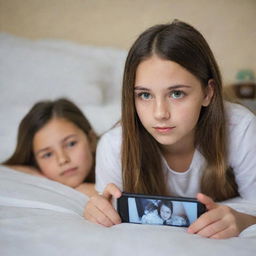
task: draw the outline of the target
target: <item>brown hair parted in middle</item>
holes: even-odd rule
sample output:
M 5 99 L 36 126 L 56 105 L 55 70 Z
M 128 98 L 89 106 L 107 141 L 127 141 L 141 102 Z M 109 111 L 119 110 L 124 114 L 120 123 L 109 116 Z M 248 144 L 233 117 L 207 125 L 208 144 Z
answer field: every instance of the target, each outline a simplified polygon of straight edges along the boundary
M 204 90 L 207 86 L 210 79 L 213 83 L 214 93 L 210 105 L 206 107 L 202 107 L 199 119 L 196 127 L 195 144 L 206 159 L 208 164 L 204 172 L 201 182 L 201 191 L 215 200 L 224 200 L 238 195 L 237 188 L 232 170 L 227 164 L 227 153 L 226 144 L 227 140 L 225 115 L 222 94 L 222 84 L 221 77 L 218 66 L 211 50 L 203 36 L 193 27 L 183 22 L 176 20 L 170 24 L 157 25 L 148 29 L 140 35 L 131 48 L 126 61 L 123 80 L 122 101 L 122 130 L 123 134 L 122 143 L 122 170 L 124 190 L 128 192 L 148 194 L 168 195 L 167 185 L 164 176 L 160 149 L 158 143 L 146 130 L 141 123 L 136 112 L 134 96 L 134 86 L 137 67 L 142 61 L 147 59 L 154 55 L 165 60 L 169 60 L 177 63 L 183 67 L 199 79 Z

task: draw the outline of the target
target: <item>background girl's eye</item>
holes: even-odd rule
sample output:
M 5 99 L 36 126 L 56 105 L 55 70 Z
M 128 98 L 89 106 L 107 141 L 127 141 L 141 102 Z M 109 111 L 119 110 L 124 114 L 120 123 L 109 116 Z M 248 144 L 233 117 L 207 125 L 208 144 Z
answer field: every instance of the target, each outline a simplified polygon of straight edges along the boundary
M 77 141 L 71 141 L 66 144 L 67 146 L 68 147 L 72 147 L 77 144 Z
M 48 152 L 42 155 L 43 160 L 44 159 L 50 158 L 52 156 L 52 152 Z

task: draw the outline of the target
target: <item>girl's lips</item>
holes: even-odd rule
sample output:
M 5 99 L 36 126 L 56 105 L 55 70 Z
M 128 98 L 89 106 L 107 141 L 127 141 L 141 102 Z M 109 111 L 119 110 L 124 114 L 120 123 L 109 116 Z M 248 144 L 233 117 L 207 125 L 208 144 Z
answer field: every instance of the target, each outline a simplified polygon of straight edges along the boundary
M 61 173 L 61 176 L 68 176 L 72 175 L 76 172 L 78 168 L 76 167 L 72 168 L 66 170 Z
M 174 129 L 176 127 L 154 127 L 155 130 L 160 133 L 167 133 Z

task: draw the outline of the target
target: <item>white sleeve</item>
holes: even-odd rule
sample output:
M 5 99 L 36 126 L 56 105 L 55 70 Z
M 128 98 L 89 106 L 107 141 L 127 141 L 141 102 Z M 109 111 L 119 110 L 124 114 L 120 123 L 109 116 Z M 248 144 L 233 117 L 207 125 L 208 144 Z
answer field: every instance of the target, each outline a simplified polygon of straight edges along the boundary
M 96 154 L 96 190 L 101 193 L 109 183 L 114 183 L 122 192 L 122 186 L 121 163 L 121 128 L 117 127 L 107 133 L 103 135 L 98 144 Z
M 248 121 L 244 122 L 241 118 L 240 124 L 236 124 L 236 127 L 231 131 L 230 142 L 230 164 L 234 171 L 235 176 L 241 198 L 252 201 L 256 201 L 256 116 L 252 115 L 248 115 L 243 118 Z

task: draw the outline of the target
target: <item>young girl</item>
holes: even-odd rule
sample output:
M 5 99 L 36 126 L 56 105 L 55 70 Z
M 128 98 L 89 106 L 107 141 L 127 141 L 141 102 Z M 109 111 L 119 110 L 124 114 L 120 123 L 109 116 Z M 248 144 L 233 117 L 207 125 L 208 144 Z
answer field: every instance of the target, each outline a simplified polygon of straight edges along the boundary
M 183 226 L 187 225 L 187 221 L 182 217 L 177 215 L 173 215 L 173 205 L 171 201 L 169 201 L 161 200 L 158 206 L 158 214 L 161 218 L 163 223 L 163 225 L 168 225 Z
M 103 136 L 97 149 L 96 172 L 96 187 L 98 191 L 104 193 L 93 197 L 88 203 L 85 210 L 85 217 L 89 220 L 107 226 L 120 223 L 120 217 L 110 203 L 111 197 L 118 198 L 123 190 L 127 192 L 160 195 L 168 195 L 184 197 L 195 197 L 209 209 L 188 228 L 188 232 L 211 238 L 226 238 L 236 236 L 247 227 L 256 223 L 256 217 L 251 215 L 239 212 L 224 205 L 218 204 L 213 201 L 222 201 L 238 196 L 247 200 L 255 200 L 256 192 L 256 117 L 248 110 L 241 106 L 223 101 L 221 76 L 214 57 L 206 41 L 198 31 L 188 24 L 176 20 L 173 23 L 153 26 L 140 35 L 131 48 L 127 58 L 124 73 L 122 96 L 122 116 L 121 127 L 117 127 Z
M 78 107 L 73 103 L 66 99 L 59 99 L 55 101 L 44 101 L 36 103 L 23 119 L 19 126 L 17 144 L 15 151 L 11 157 L 2 164 L 10 166 L 15 169 L 35 175 L 43 176 L 71 187 L 76 189 L 90 196 L 95 193 L 94 184 L 95 179 L 94 162 L 97 137 L 90 124 Z

